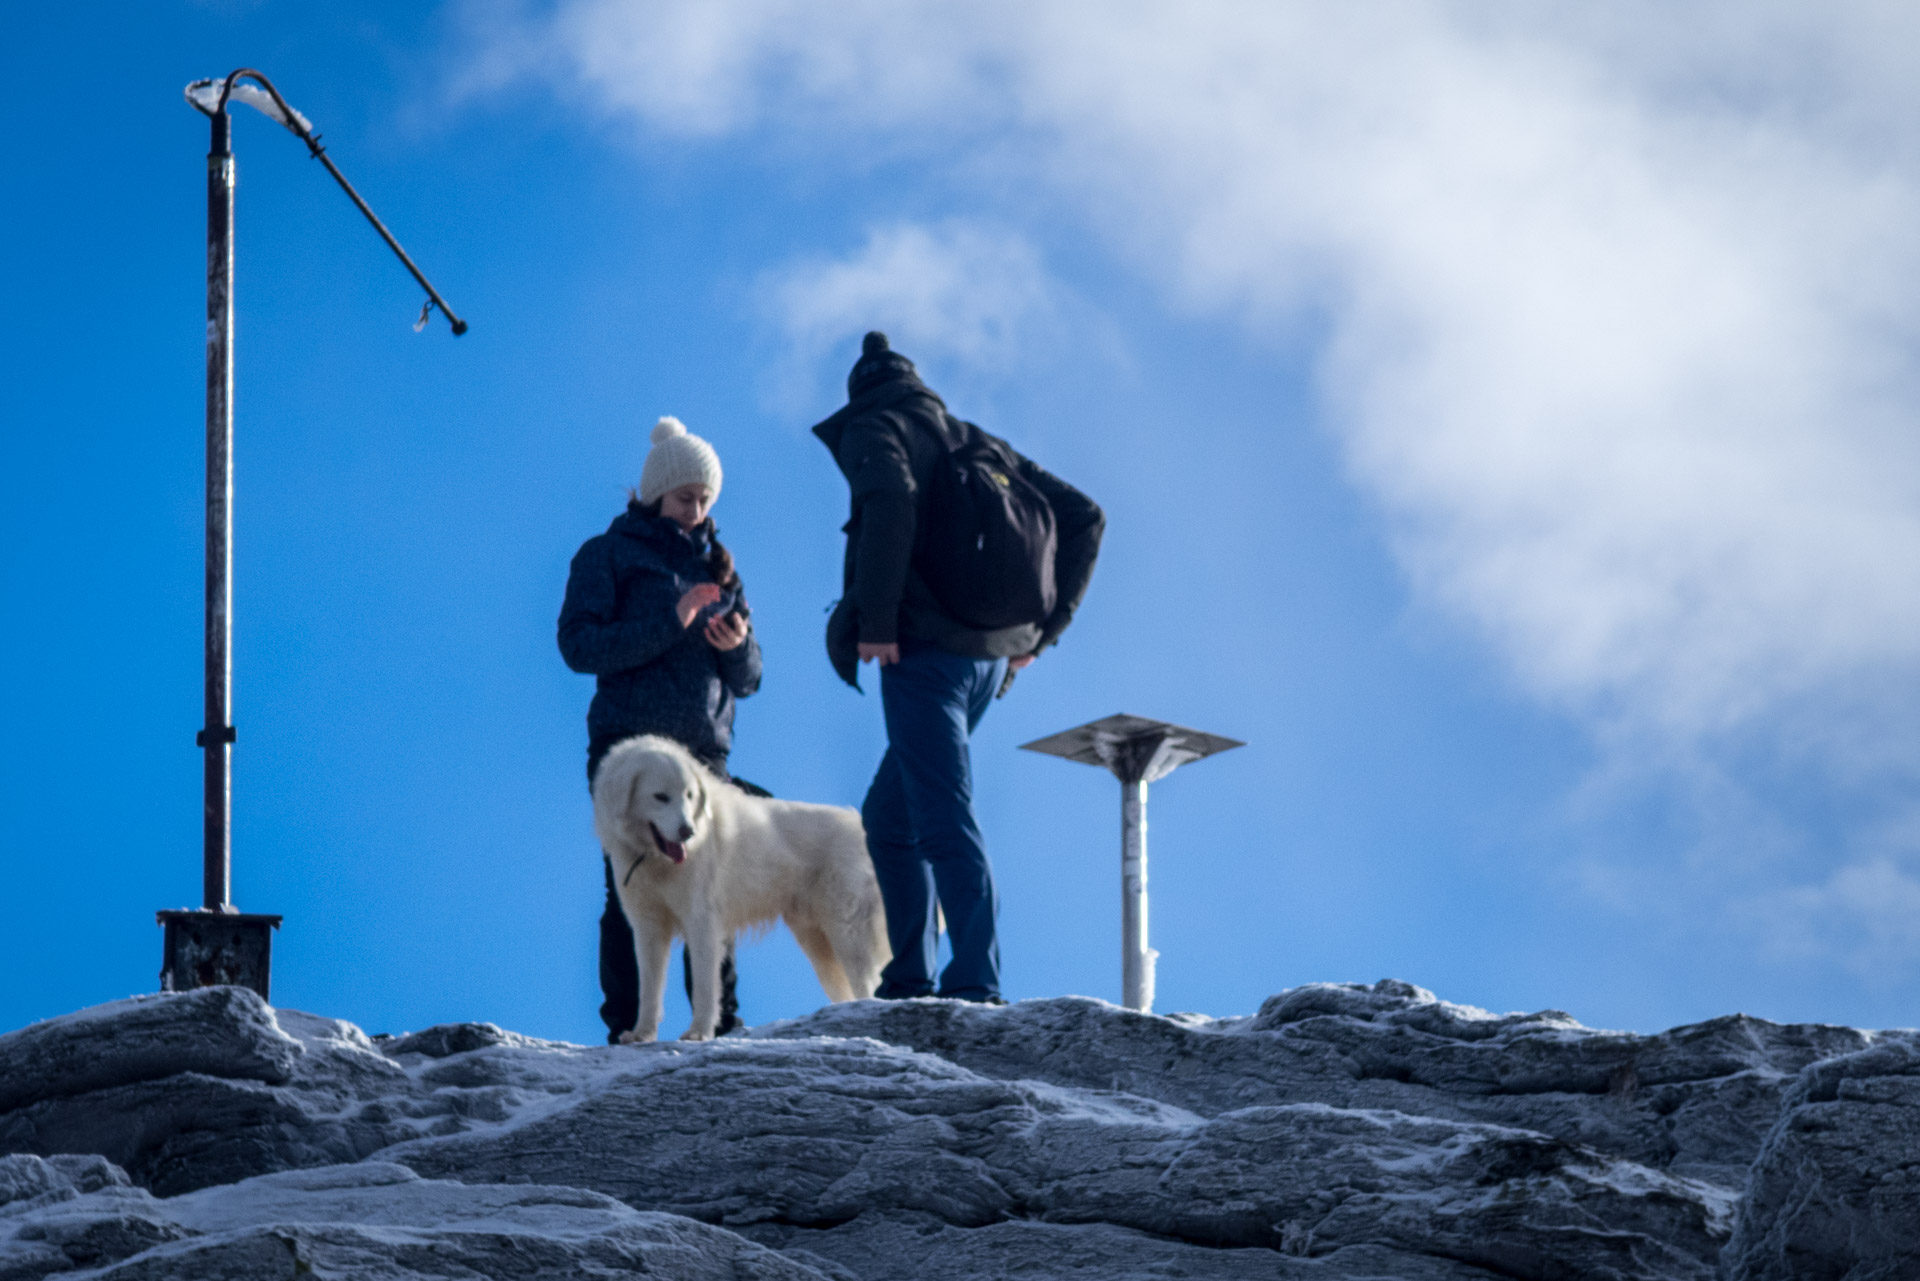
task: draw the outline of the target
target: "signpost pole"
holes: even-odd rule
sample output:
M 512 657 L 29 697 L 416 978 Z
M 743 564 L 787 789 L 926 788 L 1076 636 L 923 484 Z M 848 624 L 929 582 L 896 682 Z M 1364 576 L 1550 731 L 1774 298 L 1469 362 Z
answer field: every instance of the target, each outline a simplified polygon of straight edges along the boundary
M 1146 781 L 1140 780 L 1121 781 L 1122 853 L 1122 948 L 1123 1004 L 1130 1009 L 1150 1012 L 1154 997 L 1154 963 L 1158 954 L 1149 947 L 1148 938 Z
M 1121 784 L 1122 956 L 1122 995 L 1125 1008 L 1150 1013 L 1155 995 L 1157 952 L 1149 944 L 1147 876 L 1147 786 L 1187 763 L 1242 746 L 1243 742 L 1169 723 L 1121 713 L 1021 745 L 1023 749 L 1105 768 L 1115 775 Z
M 220 81 L 196 81 L 185 89 L 188 102 L 211 119 L 211 143 L 207 163 L 206 461 L 204 664 L 204 722 L 195 739 L 203 754 L 203 907 L 157 912 L 164 930 L 161 981 L 166 992 L 229 984 L 250 987 L 264 1000 L 270 996 L 271 935 L 283 920 L 279 915 L 240 913 L 232 902 L 231 847 L 232 664 L 233 334 L 235 160 L 232 152 L 230 103 L 237 97 L 297 134 L 343 188 L 429 296 L 415 329 L 423 327 L 433 306 L 445 312 L 455 335 L 465 332 L 467 323 L 456 316 L 325 152 L 311 126 L 261 73 L 242 67 Z
M 206 385 L 206 506 L 204 652 L 204 724 L 196 739 L 204 752 L 203 825 L 203 908 L 210 911 L 231 911 L 231 748 L 236 734 L 230 722 L 232 607 L 231 549 L 233 411 L 232 312 L 235 164 L 231 148 L 231 115 L 223 108 L 211 114 L 212 141 L 208 158 Z

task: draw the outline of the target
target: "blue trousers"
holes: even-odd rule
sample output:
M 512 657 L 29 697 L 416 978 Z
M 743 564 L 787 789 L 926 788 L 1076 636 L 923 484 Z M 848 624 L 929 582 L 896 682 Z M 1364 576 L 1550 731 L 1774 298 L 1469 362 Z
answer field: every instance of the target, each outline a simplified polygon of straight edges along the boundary
M 937 995 L 972 1000 L 1000 997 L 1000 962 L 996 934 L 997 896 L 984 841 L 973 813 L 969 739 L 1000 684 L 1003 660 L 964 658 L 923 642 L 902 641 L 900 662 L 880 669 L 880 686 L 889 745 L 861 809 L 869 848 L 884 904 L 893 959 L 883 971 L 878 996 L 886 1000 L 935 995 L 936 899 L 946 917 L 953 957 L 940 979 Z

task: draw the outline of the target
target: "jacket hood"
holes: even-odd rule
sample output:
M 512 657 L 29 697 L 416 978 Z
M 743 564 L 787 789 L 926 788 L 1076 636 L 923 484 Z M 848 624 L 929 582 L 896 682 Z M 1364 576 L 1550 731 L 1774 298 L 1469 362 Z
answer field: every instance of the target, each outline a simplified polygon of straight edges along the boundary
M 626 511 L 614 518 L 608 529 L 608 533 L 624 535 L 663 549 L 678 546 L 689 546 L 696 552 L 704 555 L 709 548 L 704 530 L 698 529 L 691 533 L 681 530 L 677 523 L 667 516 L 647 516 L 638 503 L 630 503 Z
M 923 383 L 916 373 L 909 370 L 897 372 L 850 399 L 846 405 L 810 429 L 837 456 L 842 435 L 850 422 L 864 415 L 905 408 L 921 408 L 937 419 L 946 409 L 942 399 Z

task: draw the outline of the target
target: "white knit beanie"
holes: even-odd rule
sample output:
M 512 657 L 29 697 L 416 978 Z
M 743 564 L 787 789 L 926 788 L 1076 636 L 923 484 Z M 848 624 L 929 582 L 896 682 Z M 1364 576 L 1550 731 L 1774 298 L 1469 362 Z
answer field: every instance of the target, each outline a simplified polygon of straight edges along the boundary
M 689 433 L 681 421 L 671 415 L 660 418 L 651 432 L 652 447 L 644 463 L 639 486 L 639 497 L 643 503 L 651 503 L 669 491 L 684 485 L 698 483 L 707 485 L 716 501 L 722 486 L 722 468 L 716 452 L 706 440 Z

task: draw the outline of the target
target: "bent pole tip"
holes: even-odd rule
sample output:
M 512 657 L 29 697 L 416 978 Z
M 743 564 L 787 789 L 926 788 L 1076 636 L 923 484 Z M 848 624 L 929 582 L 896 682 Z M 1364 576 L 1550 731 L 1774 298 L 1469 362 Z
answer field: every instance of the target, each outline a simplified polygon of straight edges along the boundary
M 225 113 L 231 100 L 243 101 L 295 134 L 306 144 L 312 157 L 320 161 L 427 294 L 430 308 L 436 307 L 447 316 L 454 336 L 464 335 L 469 326 L 449 306 L 362 197 L 331 160 L 308 119 L 290 105 L 263 72 L 242 67 L 218 81 L 210 79 L 193 82 L 186 87 L 185 96 L 190 105 L 210 117 Z M 243 77 L 257 82 L 259 89 L 238 83 Z

